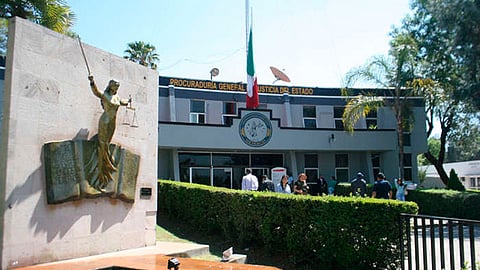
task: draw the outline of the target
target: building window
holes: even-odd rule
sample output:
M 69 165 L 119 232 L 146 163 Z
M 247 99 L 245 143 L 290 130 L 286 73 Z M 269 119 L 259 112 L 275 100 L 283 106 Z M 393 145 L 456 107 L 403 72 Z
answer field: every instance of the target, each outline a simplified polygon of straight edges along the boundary
M 410 181 L 413 179 L 412 166 L 412 155 L 409 153 L 404 153 L 403 157 L 404 169 L 404 180 L 409 181 Z
M 411 146 L 411 134 L 409 133 L 403 133 L 403 145 L 406 146 Z
M 335 157 L 335 169 L 336 177 L 337 181 L 342 182 L 347 182 L 349 179 L 349 163 L 348 154 L 336 154 Z
M 316 107 L 314 106 L 303 106 L 303 117 L 304 127 L 307 128 L 317 128 L 316 109 Z
M 343 114 L 345 107 L 334 107 L 334 116 L 335 128 L 338 129 L 344 129 L 343 120 Z
M 307 154 L 305 155 L 304 156 L 304 161 L 305 167 L 304 171 L 307 176 L 307 182 L 315 182 L 318 178 L 318 155 L 314 154 Z
M 367 114 L 365 119 L 366 121 L 366 125 L 367 129 L 376 129 L 378 128 L 377 123 L 377 111 L 375 110 L 376 111 L 371 111 Z
M 237 116 L 237 104 L 234 102 L 224 102 L 223 105 L 223 124 L 228 125 L 232 125 L 233 121 L 233 118 Z
M 205 122 L 205 101 L 203 100 L 191 100 L 190 103 L 190 121 L 191 123 L 195 123 L 204 124 Z
M 476 187 L 476 178 L 472 177 L 470 179 L 470 188 L 472 188 L 472 189 Z
M 380 171 L 380 154 L 376 153 L 372 153 L 371 160 L 372 160 L 373 176 L 375 180 L 376 178 L 376 177 Z

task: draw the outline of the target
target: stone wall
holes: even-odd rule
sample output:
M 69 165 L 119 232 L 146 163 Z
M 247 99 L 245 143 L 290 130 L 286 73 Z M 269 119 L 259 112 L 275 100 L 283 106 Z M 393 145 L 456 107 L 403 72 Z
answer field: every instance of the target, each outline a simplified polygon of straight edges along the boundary
M 98 132 L 98 120 L 103 111 L 100 101 L 90 90 L 87 71 L 78 40 L 57 33 L 22 19 L 16 18 L 10 21 L 6 71 L 4 86 L 2 132 L 0 148 L 0 237 L 1 264 L 3 269 L 147 246 L 155 244 L 158 102 L 158 73 L 152 70 L 83 43 L 90 68 L 100 91 L 104 90 L 110 78 L 120 81 L 119 95 L 125 99 L 131 95 L 136 112 L 137 128 L 122 122 L 131 122 L 133 114 L 130 110 L 127 120 L 125 106 L 118 110 L 116 130 L 112 142 L 140 156 L 140 160 L 134 204 L 115 199 L 102 197 L 47 205 L 43 145 L 50 142 L 72 140 L 90 140 Z M 153 196 L 140 196 L 140 188 L 151 188 Z

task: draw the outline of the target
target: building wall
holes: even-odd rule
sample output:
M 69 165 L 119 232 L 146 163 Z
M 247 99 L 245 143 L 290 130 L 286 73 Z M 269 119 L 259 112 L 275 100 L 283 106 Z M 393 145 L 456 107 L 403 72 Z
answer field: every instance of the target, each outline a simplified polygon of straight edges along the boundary
M 119 96 L 125 98 L 131 95 L 136 109 L 138 128 L 120 124 L 125 108 L 119 108 L 117 126 L 112 142 L 140 156 L 140 163 L 134 204 L 114 199 L 104 198 L 85 199 L 52 205 L 47 204 L 43 153 L 42 148 L 46 142 L 80 139 L 90 139 L 98 132 L 98 120 L 103 111 L 99 100 L 90 89 L 87 72 L 78 41 L 19 18 L 10 21 L 3 105 L 2 139 L 0 146 L 0 202 L 1 209 L 0 238 L 1 264 L 3 269 L 147 246 L 155 245 L 157 156 L 156 147 L 150 147 L 157 144 L 158 98 L 156 91 L 158 84 L 158 73 L 152 70 L 85 44 L 84 49 L 100 92 L 104 89 L 110 79 L 115 78 L 120 82 Z M 151 187 L 153 196 L 140 197 L 139 187 Z
M 348 154 L 350 176 L 339 180 L 346 181 L 355 175 L 357 171 L 362 171 L 372 183 L 375 178 L 371 158 L 372 154 L 379 154 L 381 163 L 376 170 L 383 171 L 389 179 L 399 177 L 398 158 L 398 147 L 395 118 L 391 107 L 380 108 L 377 113 L 377 128 L 373 130 L 367 128 L 365 119 L 361 119 L 356 125 L 354 133 L 347 133 L 342 129 L 335 129 L 334 108 L 345 105 L 345 100 L 340 95 L 340 89 L 319 89 L 326 95 L 260 94 L 260 106 L 256 110 L 245 110 L 245 93 L 240 91 L 227 92 L 216 89 L 185 87 L 191 85 L 214 84 L 209 82 L 186 79 L 179 80 L 194 82 L 194 84 L 185 83 L 181 86 L 169 85 L 169 96 L 164 94 L 167 85 L 162 85 L 162 80 L 177 81 L 175 78 L 161 78 L 160 98 L 165 106 L 170 106 L 173 99 L 176 109 L 176 120 L 163 120 L 159 125 L 159 149 L 175 149 L 188 152 L 202 151 L 214 153 L 219 152 L 280 153 L 284 158 L 284 163 L 277 166 L 285 166 L 294 176 L 305 169 L 304 162 L 305 154 L 316 154 L 318 158 L 318 174 L 327 177 L 335 175 L 335 154 Z M 250 112 L 260 112 L 271 120 L 273 135 L 268 143 L 260 147 L 248 147 L 239 137 L 239 126 L 242 118 Z M 413 181 L 417 179 L 416 155 L 425 151 L 426 147 L 425 118 L 423 101 L 416 99 L 414 103 L 415 124 L 411 134 L 412 145 L 405 147 L 405 151 L 411 155 Z M 206 124 L 189 123 L 190 100 L 204 100 L 206 105 Z M 235 102 L 237 106 L 237 114 L 231 125 L 221 125 L 223 102 Z M 304 129 L 303 116 L 304 105 L 315 106 L 317 129 Z M 161 115 L 160 119 L 168 119 Z

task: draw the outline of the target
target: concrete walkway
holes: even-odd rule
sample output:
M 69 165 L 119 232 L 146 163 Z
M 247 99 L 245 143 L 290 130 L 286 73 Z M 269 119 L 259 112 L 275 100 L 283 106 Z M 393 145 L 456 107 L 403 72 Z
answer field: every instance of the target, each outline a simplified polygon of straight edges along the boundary
M 235 263 L 228 263 L 195 259 L 191 258 L 209 254 L 209 246 L 192 243 L 164 242 L 157 242 L 156 246 L 133 249 L 93 256 L 43 264 L 19 268 L 15 269 L 20 270 L 63 270 L 67 269 L 72 270 L 108 270 L 123 269 L 121 270 L 134 269 L 152 270 L 159 269 L 167 269 L 168 260 L 172 257 L 176 257 L 180 262 L 180 269 L 229 269 L 236 270 L 253 269 L 274 270 L 279 268 L 267 266 L 263 266 Z

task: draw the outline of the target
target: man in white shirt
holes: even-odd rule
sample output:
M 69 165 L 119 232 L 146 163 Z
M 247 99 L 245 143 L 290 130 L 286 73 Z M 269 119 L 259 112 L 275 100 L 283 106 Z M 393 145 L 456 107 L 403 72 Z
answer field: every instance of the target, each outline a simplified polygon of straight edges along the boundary
M 242 179 L 242 190 L 257 190 L 258 188 L 258 180 L 256 176 L 252 174 L 252 169 L 250 168 L 248 168 L 244 170 L 246 174 Z

